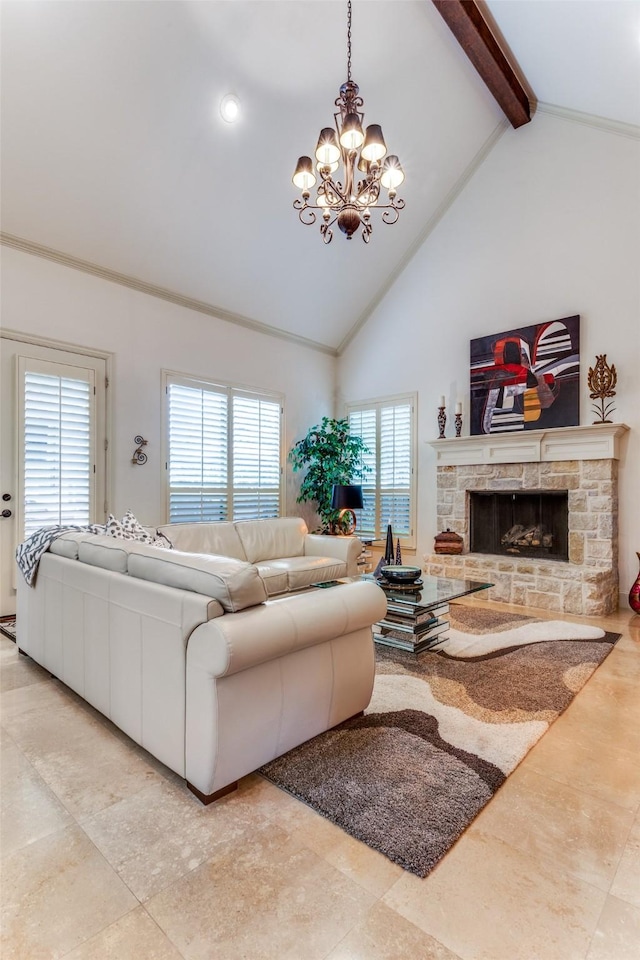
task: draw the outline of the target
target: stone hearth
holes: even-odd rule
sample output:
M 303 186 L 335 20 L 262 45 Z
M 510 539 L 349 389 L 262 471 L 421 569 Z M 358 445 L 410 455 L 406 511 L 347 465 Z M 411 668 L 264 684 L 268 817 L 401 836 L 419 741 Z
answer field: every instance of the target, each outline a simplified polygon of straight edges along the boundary
M 507 434 L 434 441 L 437 457 L 437 525 L 439 531 L 449 528 L 464 538 L 463 554 L 456 556 L 429 554 L 424 556 L 424 568 L 427 575 L 491 581 L 495 586 L 487 593 L 490 599 L 554 611 L 596 616 L 612 612 L 618 605 L 618 439 L 628 428 L 624 425 L 600 424 L 588 427 L 561 428 L 551 431 L 526 431 L 521 435 Z M 469 491 L 536 490 L 568 490 L 569 522 L 569 562 L 469 553 Z

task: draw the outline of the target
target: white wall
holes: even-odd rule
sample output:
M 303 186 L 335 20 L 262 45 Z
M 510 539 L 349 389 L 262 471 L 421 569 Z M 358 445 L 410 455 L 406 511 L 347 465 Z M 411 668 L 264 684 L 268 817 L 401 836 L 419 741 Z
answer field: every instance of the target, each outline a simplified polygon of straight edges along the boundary
M 627 592 L 639 571 L 635 551 L 640 549 L 640 275 L 640 142 L 578 123 L 538 113 L 530 124 L 504 135 L 340 359 L 338 373 L 339 399 L 344 402 L 416 390 L 419 395 L 418 426 L 418 558 L 432 549 L 436 528 L 435 461 L 427 441 L 437 438 L 436 411 L 439 395 L 446 394 L 449 417 L 446 434 L 453 437 L 453 404 L 460 398 L 469 414 L 469 339 L 547 320 L 581 314 L 581 424 L 593 422 L 586 378 L 597 354 L 605 353 L 619 373 L 613 420 L 630 425 L 620 465 L 620 589 Z M 467 415 L 462 434 L 469 432 Z M 408 182 L 405 201 L 411 203 Z
M 324 415 L 333 415 L 335 360 L 331 356 L 216 319 L 38 257 L 2 247 L 2 325 L 8 329 L 114 353 L 111 388 L 113 417 L 111 461 L 112 493 L 110 509 L 119 517 L 130 507 L 143 523 L 161 522 L 163 471 L 161 461 L 161 369 L 170 369 L 190 375 L 284 393 L 286 450 Z M 295 502 L 298 479 L 287 470 L 285 514 L 302 515 L 313 525 L 315 514 Z M 147 439 L 148 462 L 143 467 L 131 464 L 135 436 L 139 433 Z

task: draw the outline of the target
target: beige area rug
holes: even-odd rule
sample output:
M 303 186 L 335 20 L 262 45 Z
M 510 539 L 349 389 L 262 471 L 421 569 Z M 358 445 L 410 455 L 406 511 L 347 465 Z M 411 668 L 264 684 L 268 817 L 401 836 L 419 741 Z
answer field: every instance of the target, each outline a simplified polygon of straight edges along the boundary
M 260 769 L 263 775 L 359 839 L 422 878 L 431 871 L 545 731 L 564 710 L 620 637 L 591 626 L 540 620 L 458 604 L 450 606 L 451 631 L 440 647 L 417 656 L 387 647 L 377 647 L 377 671 L 373 697 L 365 716 L 352 720 L 309 741 Z

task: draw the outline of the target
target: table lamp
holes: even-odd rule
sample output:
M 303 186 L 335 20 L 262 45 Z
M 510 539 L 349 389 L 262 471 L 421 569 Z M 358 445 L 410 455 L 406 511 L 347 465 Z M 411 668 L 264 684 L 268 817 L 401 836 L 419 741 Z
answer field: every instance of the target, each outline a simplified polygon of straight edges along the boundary
M 341 522 L 346 513 L 351 514 L 351 523 L 346 532 L 350 536 L 355 532 L 356 526 L 356 516 L 354 511 L 358 509 L 362 509 L 364 505 L 361 485 L 355 485 L 351 484 L 341 485 L 335 484 L 332 489 L 332 498 L 331 505 L 332 509 L 340 511 L 339 518 Z

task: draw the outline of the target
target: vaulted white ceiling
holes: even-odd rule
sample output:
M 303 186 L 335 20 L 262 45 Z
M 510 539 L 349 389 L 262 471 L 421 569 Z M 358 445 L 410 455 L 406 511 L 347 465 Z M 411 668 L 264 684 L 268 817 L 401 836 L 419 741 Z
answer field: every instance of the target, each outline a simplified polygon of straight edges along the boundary
M 398 154 L 408 176 L 400 191 L 407 207 L 394 227 L 376 222 L 370 244 L 337 234 L 330 245 L 323 244 L 317 226 L 302 226 L 291 204 L 297 194 L 290 178 L 298 155 L 312 155 L 320 128 L 332 124 L 335 97 L 346 76 L 346 4 L 343 0 L 224 2 L 28 2 L 4 0 L 2 10 L 2 233 L 206 305 L 210 312 L 308 340 L 331 352 L 337 350 L 380 297 L 429 230 L 457 188 L 506 125 L 501 112 L 430 0 L 353 0 L 353 74 L 364 100 L 366 122 L 381 123 L 390 152 Z M 489 8 L 538 100 L 640 126 L 640 3 L 612 0 L 490 0 Z M 220 98 L 231 90 L 241 99 L 242 116 L 236 126 L 223 123 L 218 111 Z

